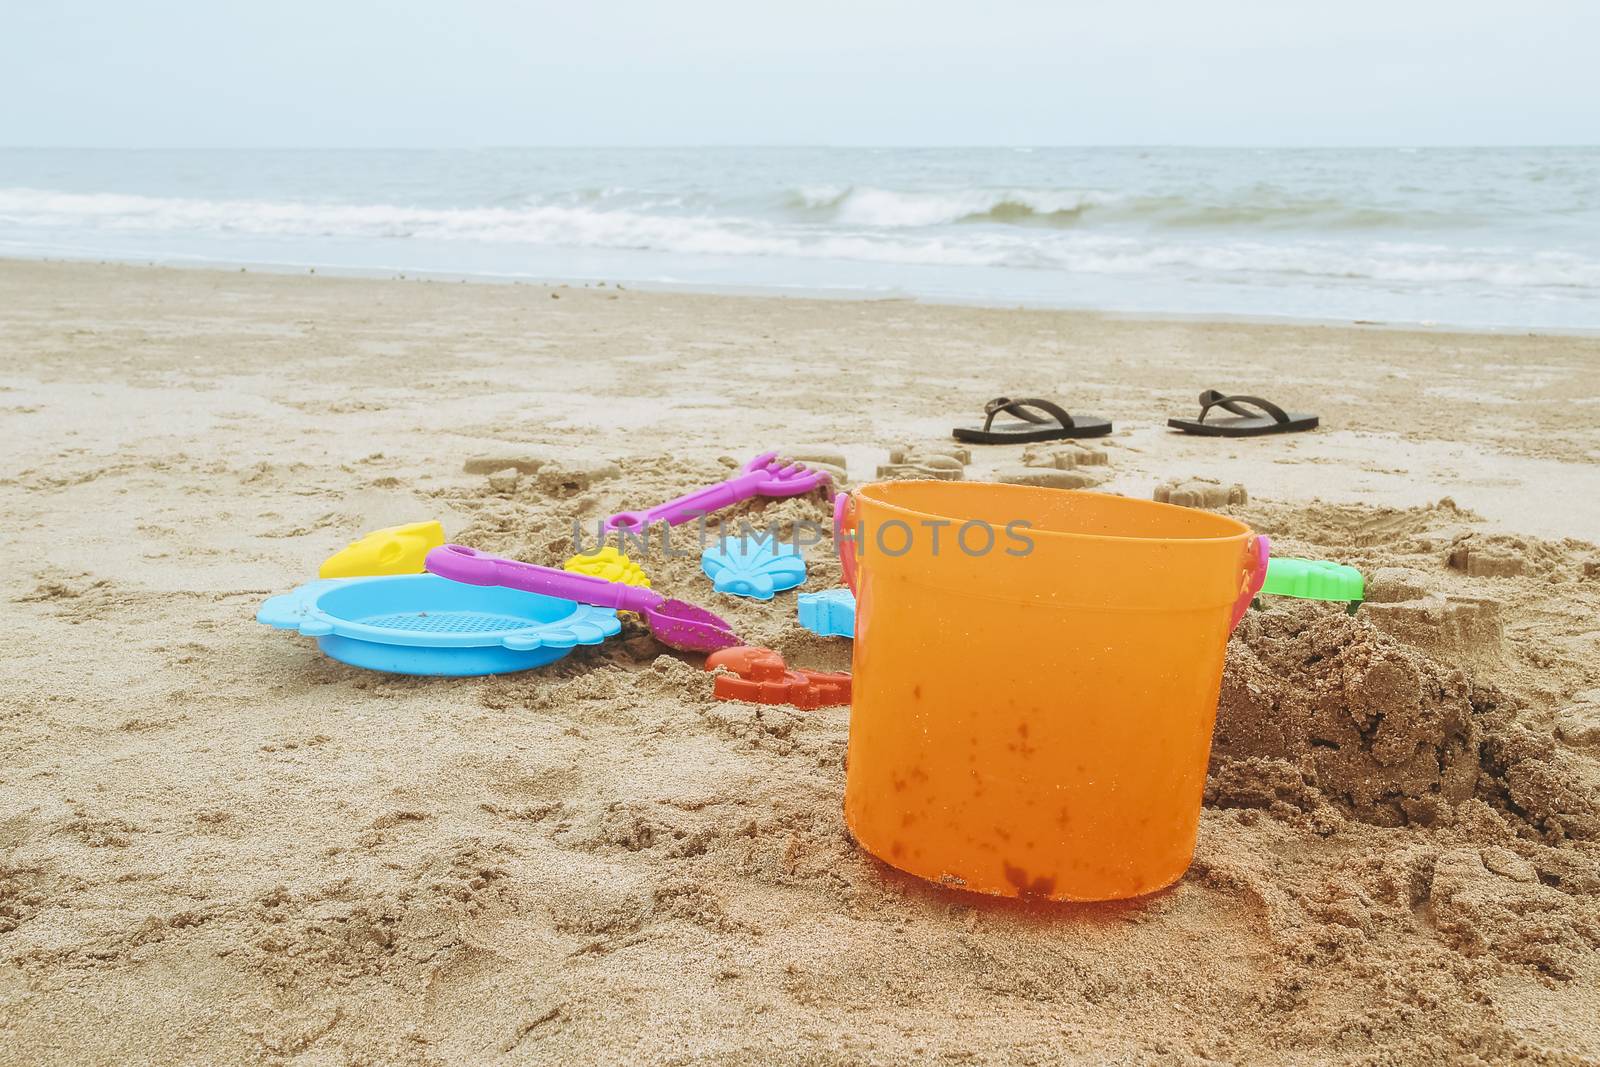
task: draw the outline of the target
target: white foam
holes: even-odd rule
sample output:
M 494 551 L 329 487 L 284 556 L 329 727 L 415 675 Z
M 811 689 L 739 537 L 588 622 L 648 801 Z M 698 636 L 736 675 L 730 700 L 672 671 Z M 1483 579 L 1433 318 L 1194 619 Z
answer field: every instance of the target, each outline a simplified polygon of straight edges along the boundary
M 1561 289 L 1600 300 L 1600 258 L 1571 251 L 1533 251 L 1513 246 L 1340 239 L 1292 234 L 1266 240 L 1249 227 L 1203 237 L 1180 231 L 957 224 L 1010 205 L 1043 215 L 1117 203 L 1110 195 L 1076 191 L 988 190 L 904 193 L 867 186 L 818 185 L 800 189 L 799 202 L 825 219 L 691 211 L 681 194 L 642 196 L 623 187 L 600 187 L 593 195 L 512 207 L 428 207 L 391 204 L 165 197 L 0 188 L 0 223 L 39 244 L 42 238 L 81 243 L 103 234 L 202 235 L 222 242 L 242 236 L 296 240 L 311 248 L 319 242 L 343 238 L 611 250 L 641 250 L 693 256 L 743 257 L 1052 271 L 1067 275 L 1139 276 L 1281 286 L 1366 284 L 1427 288 Z
M 852 188 L 834 200 L 837 221 L 849 224 L 882 227 L 928 227 L 992 217 L 998 212 L 1010 209 L 1019 216 L 1045 216 L 1076 213 L 1087 207 L 1108 203 L 1115 199 L 1108 194 L 1065 190 L 1046 191 L 1019 189 L 991 190 L 978 189 L 922 192 L 895 191 L 867 186 Z

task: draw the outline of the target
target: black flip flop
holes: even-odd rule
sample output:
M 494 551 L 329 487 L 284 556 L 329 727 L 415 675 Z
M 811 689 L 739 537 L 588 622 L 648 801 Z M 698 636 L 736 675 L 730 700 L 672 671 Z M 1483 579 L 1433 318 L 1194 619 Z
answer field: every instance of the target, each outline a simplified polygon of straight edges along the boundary
M 999 397 L 988 402 L 984 408 L 986 417 L 982 427 L 955 427 L 952 432 L 957 441 L 982 444 L 1024 443 L 1076 438 L 1100 437 L 1112 433 L 1113 426 L 1109 420 L 1091 416 L 1073 416 L 1057 404 L 1044 399 Z M 1002 412 L 1016 416 L 1019 421 L 995 424 L 995 417 Z
M 1167 426 L 1187 433 L 1204 436 L 1238 437 L 1307 431 L 1319 425 L 1319 416 L 1286 412 L 1277 405 L 1259 397 L 1246 395 L 1225 395 L 1216 390 L 1207 390 L 1200 395 L 1201 410 L 1198 419 L 1169 418 Z M 1219 418 L 1207 422 L 1207 415 L 1216 406 L 1233 413 L 1233 417 Z

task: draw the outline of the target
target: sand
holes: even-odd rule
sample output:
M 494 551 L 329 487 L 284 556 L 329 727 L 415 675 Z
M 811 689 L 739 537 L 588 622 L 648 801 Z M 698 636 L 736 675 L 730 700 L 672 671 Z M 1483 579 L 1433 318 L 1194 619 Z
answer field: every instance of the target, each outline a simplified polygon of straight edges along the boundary
M 0 262 L 0 500 L 7 518 L 0 695 L 0 1063 L 535 1063 L 1315 1063 L 1600 1062 L 1600 549 L 1600 343 L 1593 338 L 1116 318 L 1088 314 L 102 266 Z M 694 657 L 666 655 L 639 627 L 543 670 L 499 679 L 439 680 L 369 674 L 326 660 L 309 641 L 252 622 L 258 603 L 311 577 L 322 558 L 371 527 L 438 517 L 456 540 L 539 563 L 560 562 L 572 524 L 697 486 L 771 445 L 831 451 L 861 481 L 883 464 L 922 465 L 995 394 L 1044 395 L 1117 421 L 1103 461 L 1042 461 L 1132 496 L 1174 486 L 1271 534 L 1281 552 L 1342 559 L 1369 574 L 1371 602 L 1352 619 L 1330 605 L 1275 605 L 1249 616 L 1231 643 L 1198 850 L 1190 873 L 1172 889 L 1121 905 L 1061 906 L 982 899 L 901 876 L 854 847 L 840 817 L 848 707 L 802 712 L 715 701 Z M 1206 387 L 1257 391 L 1324 419 L 1317 434 L 1251 443 L 1186 439 L 1162 428 Z M 799 630 L 788 595 L 724 610 L 748 636 L 809 667 L 847 668 L 847 645 Z M 815 495 L 738 513 L 761 522 L 822 519 L 827 505 Z M 710 595 L 691 559 L 651 562 L 658 587 Z M 975 449 L 965 479 L 1025 465 L 1022 447 Z M 837 566 L 815 548 L 812 589 L 837 579 Z

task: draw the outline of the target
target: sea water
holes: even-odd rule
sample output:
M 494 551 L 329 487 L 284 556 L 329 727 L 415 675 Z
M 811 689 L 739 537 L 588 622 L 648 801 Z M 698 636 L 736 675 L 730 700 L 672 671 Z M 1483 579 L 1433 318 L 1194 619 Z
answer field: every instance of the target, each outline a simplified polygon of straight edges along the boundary
M 1475 326 L 1600 328 L 1600 148 L 1247 149 L 1249 148 L 712 148 L 405 150 L 0 150 L 0 255 L 335 268 L 359 271 L 873 296 L 1148 312 L 1440 323 Z

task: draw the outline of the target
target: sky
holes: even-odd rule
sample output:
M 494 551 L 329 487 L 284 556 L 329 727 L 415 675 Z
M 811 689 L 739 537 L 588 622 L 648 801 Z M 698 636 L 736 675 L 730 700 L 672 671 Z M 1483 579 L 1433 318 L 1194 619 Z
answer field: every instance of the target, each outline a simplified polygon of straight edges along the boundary
M 0 145 L 130 147 L 457 147 L 605 144 L 1054 145 L 1107 144 L 1281 145 L 1600 144 L 1600 3 L 1595 0 L 1387 0 L 1059 0 L 820 0 L 782 4 L 752 0 L 386 0 L 270 0 L 263 2 L 144 0 L 12 0 L 0 21 Z

